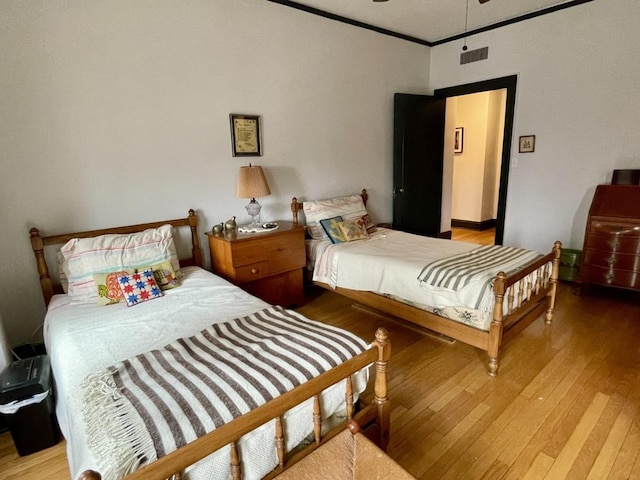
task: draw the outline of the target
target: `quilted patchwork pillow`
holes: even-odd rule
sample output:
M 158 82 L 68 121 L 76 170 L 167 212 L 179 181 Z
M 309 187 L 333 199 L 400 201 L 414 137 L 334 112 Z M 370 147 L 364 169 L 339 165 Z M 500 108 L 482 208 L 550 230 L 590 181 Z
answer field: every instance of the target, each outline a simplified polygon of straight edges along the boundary
M 363 222 L 359 220 L 345 220 L 337 224 L 347 242 L 368 238 L 368 234 Z
M 162 296 L 162 292 L 156 283 L 153 272 L 150 268 L 141 272 L 119 276 L 118 282 L 127 306 L 133 306 L 143 302 L 157 298 Z
M 343 220 L 341 216 L 337 216 L 335 217 L 321 220 L 320 223 L 326 234 L 332 243 L 341 243 L 346 241 L 340 226 Z
M 117 271 L 106 273 L 98 273 L 93 275 L 97 291 L 97 305 L 102 306 L 115 304 L 125 300 L 118 281 L 118 277 L 149 269 L 153 271 L 154 278 L 158 286 L 162 290 L 167 290 L 178 286 L 178 280 L 172 265 L 168 261 L 159 264 L 153 265 L 139 269 L 122 269 Z
M 339 197 L 323 200 L 303 202 L 303 210 L 305 215 L 307 230 L 312 239 L 326 240 L 328 236 L 325 231 L 320 222 L 324 219 L 330 219 L 337 216 L 341 216 L 343 220 L 348 220 L 361 218 L 368 214 L 361 196 L 359 195 L 353 195 L 351 196 Z

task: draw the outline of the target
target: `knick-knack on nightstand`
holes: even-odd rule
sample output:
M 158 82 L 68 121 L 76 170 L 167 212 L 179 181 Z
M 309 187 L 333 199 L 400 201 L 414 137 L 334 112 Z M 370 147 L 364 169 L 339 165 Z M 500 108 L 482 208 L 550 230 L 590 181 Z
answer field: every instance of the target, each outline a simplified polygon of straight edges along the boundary
M 230 231 L 235 231 L 237 225 L 236 222 L 236 218 L 234 215 L 233 217 L 225 222 L 224 227 L 225 231 L 232 232 Z

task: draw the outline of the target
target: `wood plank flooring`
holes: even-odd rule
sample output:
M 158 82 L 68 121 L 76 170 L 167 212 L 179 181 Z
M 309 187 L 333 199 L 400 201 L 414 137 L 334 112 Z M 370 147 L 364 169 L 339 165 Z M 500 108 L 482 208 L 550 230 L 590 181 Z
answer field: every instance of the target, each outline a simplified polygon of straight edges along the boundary
M 636 295 L 595 289 L 587 296 L 575 296 L 570 284 L 562 283 L 554 323 L 548 328 L 540 318 L 504 347 L 499 376 L 492 379 L 485 373 L 486 353 L 458 342 L 452 344 L 396 321 L 351 306 L 350 302 L 330 292 L 321 292 L 300 310 L 308 316 L 340 326 L 368 338 L 378 325 L 388 328 L 393 345 L 390 373 L 390 397 L 392 401 L 392 430 L 389 454 L 418 479 L 609 479 L 640 478 L 640 328 L 640 298 Z
M 486 353 L 458 342 L 449 342 L 403 323 L 362 308 L 354 308 L 352 302 L 333 293 L 312 287 L 306 292 L 307 302 L 299 311 L 312 318 L 350 330 L 366 339 L 372 338 L 376 328 L 381 325 L 389 330 L 392 346 L 389 378 L 392 407 L 392 428 L 389 454 L 418 479 L 640 479 L 640 296 L 614 290 L 594 289 L 587 295 L 575 296 L 571 284 L 561 283 L 553 324 L 548 328 L 540 318 L 503 348 L 499 375 L 493 379 L 485 373 Z M 0 435 L 0 479 L 68 479 L 64 441 L 49 449 L 24 457 L 18 457 L 8 432 Z
M 495 242 L 495 228 L 486 229 L 481 231 L 461 228 L 451 228 L 451 238 L 452 240 L 489 245 L 493 245 Z

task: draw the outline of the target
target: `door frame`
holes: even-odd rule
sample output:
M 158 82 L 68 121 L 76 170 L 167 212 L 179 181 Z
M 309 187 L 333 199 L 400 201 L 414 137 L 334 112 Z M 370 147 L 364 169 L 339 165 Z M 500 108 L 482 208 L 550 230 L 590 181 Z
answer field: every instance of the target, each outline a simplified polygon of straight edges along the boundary
M 501 165 L 496 222 L 495 245 L 503 245 L 507 197 L 508 181 L 511 158 L 511 146 L 513 134 L 517 79 L 517 74 L 504 77 L 434 90 L 434 96 L 438 98 L 447 98 L 495 90 L 506 89 L 506 100 Z

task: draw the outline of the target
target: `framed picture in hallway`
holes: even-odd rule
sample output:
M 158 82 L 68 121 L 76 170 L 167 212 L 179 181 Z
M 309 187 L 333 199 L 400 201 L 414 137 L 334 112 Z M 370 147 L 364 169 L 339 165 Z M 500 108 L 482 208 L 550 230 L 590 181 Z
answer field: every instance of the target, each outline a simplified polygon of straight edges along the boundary
M 456 127 L 454 133 L 454 153 L 462 153 L 463 151 L 463 138 L 464 128 L 462 127 Z

